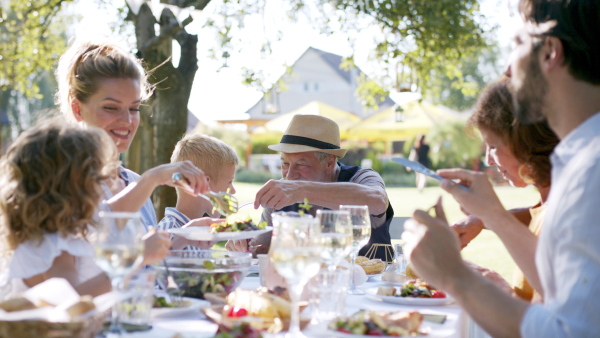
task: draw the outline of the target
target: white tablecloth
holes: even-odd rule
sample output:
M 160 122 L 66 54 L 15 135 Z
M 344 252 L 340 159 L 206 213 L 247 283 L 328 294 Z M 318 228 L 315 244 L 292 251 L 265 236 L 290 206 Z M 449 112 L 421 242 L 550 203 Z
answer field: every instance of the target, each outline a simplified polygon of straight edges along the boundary
M 415 307 L 392 304 L 372 300 L 364 296 L 348 295 L 346 302 L 346 313 L 350 315 L 361 309 L 383 311 L 418 311 L 425 314 L 442 314 L 447 316 L 445 324 L 438 324 L 425 321 L 422 326 L 431 328 L 430 337 L 469 337 L 469 320 L 465 313 L 458 305 L 434 306 L 419 306 Z M 177 318 L 157 318 L 152 320 L 153 330 L 129 334 L 126 337 L 163 338 L 170 338 L 180 334 L 176 337 L 213 337 L 218 326 L 207 319 L 199 312 L 191 312 Z M 302 332 L 309 337 L 336 337 L 320 328 L 310 326 Z M 259 277 L 246 277 L 240 287 L 244 289 L 256 289 L 259 285 Z M 370 280 L 359 288 L 365 289 L 374 288 L 384 284 Z

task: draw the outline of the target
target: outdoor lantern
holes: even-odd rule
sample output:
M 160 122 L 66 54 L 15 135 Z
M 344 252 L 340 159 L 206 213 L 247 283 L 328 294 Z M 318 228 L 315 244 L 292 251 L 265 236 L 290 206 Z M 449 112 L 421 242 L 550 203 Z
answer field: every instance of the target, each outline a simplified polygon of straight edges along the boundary
M 397 106 L 394 111 L 394 116 L 395 122 L 404 122 L 405 118 L 404 114 L 404 110 L 401 106 Z
M 229 55 L 228 51 L 224 51 L 222 55 L 223 59 L 224 59 L 223 64 L 221 67 L 221 68 L 225 68 L 228 67 L 227 61 L 228 63 L 228 58 L 230 57 L 230 53 Z

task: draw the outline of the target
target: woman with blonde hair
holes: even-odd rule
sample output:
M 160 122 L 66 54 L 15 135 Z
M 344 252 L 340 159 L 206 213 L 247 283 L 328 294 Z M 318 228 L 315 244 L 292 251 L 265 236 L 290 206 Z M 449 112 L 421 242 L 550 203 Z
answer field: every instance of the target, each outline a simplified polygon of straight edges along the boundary
M 140 105 L 151 95 L 152 87 L 148 82 L 146 73 L 137 59 L 113 43 L 101 43 L 83 42 L 72 45 L 60 59 L 56 74 L 59 88 L 56 99 L 64 116 L 69 120 L 84 126 L 94 126 L 104 130 L 114 142 L 119 153 L 127 151 L 134 137 L 140 122 Z M 188 161 L 164 164 L 148 170 L 141 176 L 121 166 L 119 176 L 120 188 L 113 189 L 115 193 L 129 196 L 124 202 L 112 206 L 113 211 L 141 211 L 142 221 L 151 232 L 157 224 L 155 211 L 149 196 L 158 185 L 175 185 L 170 179 L 173 173 L 180 172 L 192 188 L 191 195 L 206 192 L 209 186 L 203 172 Z M 167 234 L 162 232 L 155 237 L 158 250 L 158 259 L 166 253 L 170 245 Z

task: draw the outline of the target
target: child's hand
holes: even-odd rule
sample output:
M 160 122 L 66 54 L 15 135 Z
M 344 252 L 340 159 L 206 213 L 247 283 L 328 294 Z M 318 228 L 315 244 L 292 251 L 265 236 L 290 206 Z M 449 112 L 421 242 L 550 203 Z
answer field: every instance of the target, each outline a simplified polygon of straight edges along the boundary
M 190 161 L 183 161 L 169 164 L 164 164 L 148 170 L 148 172 L 156 181 L 156 185 L 166 185 L 174 187 L 182 187 L 179 185 L 172 182 L 172 177 L 173 173 L 178 172 L 182 175 L 191 189 L 191 191 L 184 189 L 185 191 L 194 196 L 201 193 L 205 193 L 210 190 L 208 180 L 203 171 L 198 168 Z
M 169 238 L 169 234 L 163 231 L 157 231 L 154 227 L 150 227 L 148 233 L 144 237 L 145 250 L 144 251 L 144 259 L 142 265 L 148 265 L 156 263 L 162 261 L 168 253 L 171 246 L 171 242 Z

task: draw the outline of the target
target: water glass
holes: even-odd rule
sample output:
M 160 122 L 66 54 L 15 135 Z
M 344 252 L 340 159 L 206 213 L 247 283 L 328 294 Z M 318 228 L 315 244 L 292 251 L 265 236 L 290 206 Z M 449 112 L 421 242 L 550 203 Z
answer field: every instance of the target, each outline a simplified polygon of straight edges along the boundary
M 345 210 L 350 213 L 353 238 L 350 256 L 352 265 L 352 271 L 354 271 L 356 258 L 360 249 L 367 244 L 370 238 L 371 232 L 370 214 L 369 213 L 368 206 L 364 205 L 341 205 L 339 210 Z M 348 293 L 356 295 L 364 295 L 365 292 L 357 288 L 353 278 L 352 277 Z
M 278 273 L 285 278 L 290 288 L 289 291 L 291 299 L 291 315 L 290 326 L 286 337 L 306 337 L 301 333 L 299 323 L 299 299 L 308 280 L 317 274 L 321 265 L 320 226 L 318 221 L 309 215 L 304 215 L 294 212 L 275 212 L 272 217 L 273 221 L 274 233 L 271 243 L 270 259 Z
M 266 287 L 271 290 L 275 289 L 275 287 L 283 287 L 287 289 L 288 287 L 286 280 L 282 276 L 278 274 L 269 257 L 267 254 L 257 254 L 259 270 L 260 285 Z
M 316 217 L 319 221 L 321 228 L 321 243 L 322 247 L 321 256 L 324 262 L 330 270 L 335 270 L 340 261 L 349 255 L 352 247 L 352 228 L 350 222 L 350 212 L 341 210 L 324 210 L 317 210 Z
M 322 268 L 319 272 L 309 283 L 309 295 L 312 308 L 312 318 L 311 323 L 319 324 L 320 323 L 326 323 L 335 318 L 345 315 L 345 305 L 347 292 L 350 281 L 350 270 L 346 268 L 340 268 L 333 270 Z
M 408 264 L 407 258 L 404 254 L 404 243 L 400 243 L 402 244 L 396 244 L 394 245 L 395 249 L 395 270 L 397 273 L 404 274 L 406 273 L 406 268 Z
M 150 313 L 154 302 L 154 290 L 156 274 L 156 271 L 152 269 L 143 269 L 124 282 L 124 292 L 126 292 L 129 298 L 126 300 L 116 305 L 119 312 L 120 321 L 138 325 L 144 325 L 149 324 Z
M 105 271 L 111 280 L 112 292 L 116 294 L 120 294 L 123 282 L 125 277 L 139 266 L 143 260 L 144 244 L 143 237 L 146 233 L 146 229 L 141 221 L 141 217 L 140 213 L 123 212 L 109 212 L 101 211 L 99 214 L 100 222 L 87 237 L 94 247 L 95 253 L 95 261 L 98 266 Z M 116 306 L 112 310 L 111 323 L 108 329 L 103 332 L 104 335 L 120 335 L 126 333 L 120 322 L 118 307 Z

